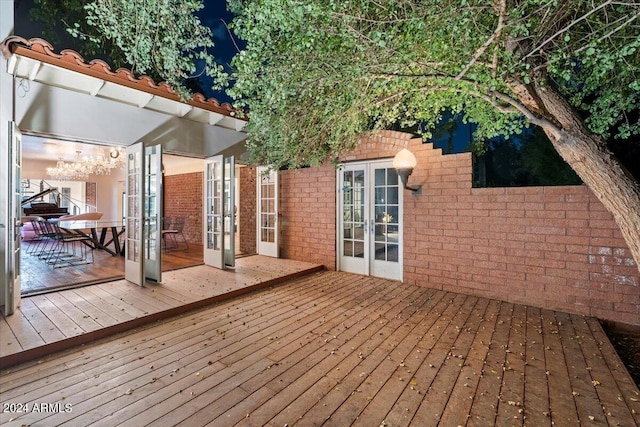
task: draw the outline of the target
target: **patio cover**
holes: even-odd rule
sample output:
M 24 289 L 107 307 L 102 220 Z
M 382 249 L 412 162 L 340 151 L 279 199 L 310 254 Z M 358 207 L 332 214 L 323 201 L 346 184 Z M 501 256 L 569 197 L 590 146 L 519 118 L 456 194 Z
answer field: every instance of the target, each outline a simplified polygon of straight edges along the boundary
M 157 84 L 146 76 L 137 78 L 129 70 L 121 69 L 113 72 L 105 62 L 100 60 L 85 61 L 77 52 L 66 50 L 56 53 L 48 42 L 38 38 L 27 40 L 17 36 L 10 36 L 1 43 L 0 47 L 7 61 L 7 72 L 14 77 L 14 98 L 15 120 L 24 134 L 74 141 L 125 146 L 141 141 L 150 145 L 161 144 L 164 152 L 202 158 L 212 156 L 226 150 L 242 147 L 247 136 L 242 130 L 247 121 L 236 117 L 237 113 L 229 104 L 221 104 L 215 99 L 205 100 L 201 94 L 195 94 L 190 101 L 181 101 L 175 92 L 165 83 Z

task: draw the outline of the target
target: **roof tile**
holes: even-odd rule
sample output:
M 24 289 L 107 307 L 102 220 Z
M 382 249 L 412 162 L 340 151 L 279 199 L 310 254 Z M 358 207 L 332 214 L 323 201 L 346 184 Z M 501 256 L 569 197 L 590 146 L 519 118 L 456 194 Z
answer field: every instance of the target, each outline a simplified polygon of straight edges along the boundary
M 52 45 L 46 40 L 39 38 L 26 39 L 19 36 L 9 36 L 0 43 L 0 50 L 5 58 L 9 58 L 12 54 L 18 54 L 74 71 L 140 90 L 155 95 L 174 100 L 181 101 L 176 93 L 166 82 L 156 83 L 151 77 L 144 75 L 137 78 L 130 69 L 120 68 L 114 72 L 104 60 L 94 59 L 88 62 L 76 51 L 69 49 L 65 49 L 56 54 Z M 202 93 L 195 93 L 190 100 L 184 103 L 235 118 L 238 114 L 238 110 L 234 109 L 230 103 L 221 103 L 215 98 L 206 99 Z

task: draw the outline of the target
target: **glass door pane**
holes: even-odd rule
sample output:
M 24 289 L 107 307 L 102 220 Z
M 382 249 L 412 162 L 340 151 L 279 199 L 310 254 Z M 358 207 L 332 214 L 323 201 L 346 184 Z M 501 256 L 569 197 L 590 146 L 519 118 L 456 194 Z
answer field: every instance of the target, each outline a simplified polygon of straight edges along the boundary
M 205 160 L 204 183 L 204 248 L 204 260 L 205 264 L 218 268 L 224 268 L 223 255 L 224 244 L 223 235 L 224 230 L 223 201 L 224 169 L 222 156 L 216 156 Z
M 394 169 L 390 168 L 376 168 L 374 174 L 375 178 L 374 189 L 375 194 L 374 201 L 374 226 L 375 232 L 374 236 L 375 260 L 398 262 L 398 177 Z
M 366 189 L 366 183 L 367 169 L 362 165 L 345 165 L 339 173 L 339 234 L 339 253 L 341 270 L 362 274 L 368 274 L 367 250 L 368 250 L 369 233 L 368 204 L 367 206 L 368 195 Z
M 371 184 L 372 198 L 371 203 L 373 230 L 371 245 L 371 275 L 393 279 L 402 279 L 400 232 L 401 234 L 401 200 L 402 194 L 398 176 L 391 163 L 372 163 L 372 180 Z
M 230 267 L 235 267 L 235 220 L 234 222 L 236 208 L 235 201 L 235 158 L 231 156 L 223 158 L 224 168 L 224 173 L 223 177 L 224 185 L 223 205 L 224 217 L 224 227 L 223 231 L 224 237 L 224 265 Z
M 162 175 L 161 171 L 162 157 L 162 151 L 160 145 L 145 147 L 144 178 L 144 229 L 143 234 L 144 238 L 145 272 L 145 278 L 157 282 L 161 282 L 161 243 L 162 237 L 160 215 L 162 211 Z
M 13 213 L 13 222 L 14 224 L 12 237 L 13 243 L 12 269 L 13 273 L 13 288 L 9 299 L 12 306 L 12 311 L 20 305 L 21 287 L 20 273 L 21 249 L 21 223 L 22 207 L 21 203 L 22 197 L 21 174 L 21 168 L 22 156 L 21 151 L 22 147 L 21 142 L 21 133 L 13 121 L 11 124 L 12 130 L 11 134 L 12 144 L 11 155 L 13 163 L 12 171 L 12 179 L 11 181 L 13 192 L 12 202 L 9 208 Z
M 257 216 L 258 224 L 257 237 L 258 245 L 257 250 L 258 254 L 267 256 L 278 257 L 278 171 L 270 170 L 266 167 L 257 167 L 257 197 L 258 211 Z
M 127 147 L 126 182 L 125 181 L 126 194 L 126 210 L 125 279 L 141 286 L 143 285 L 143 264 L 142 260 L 143 254 L 142 238 L 143 234 L 143 203 L 144 199 L 143 186 L 143 147 L 142 143 L 137 143 Z

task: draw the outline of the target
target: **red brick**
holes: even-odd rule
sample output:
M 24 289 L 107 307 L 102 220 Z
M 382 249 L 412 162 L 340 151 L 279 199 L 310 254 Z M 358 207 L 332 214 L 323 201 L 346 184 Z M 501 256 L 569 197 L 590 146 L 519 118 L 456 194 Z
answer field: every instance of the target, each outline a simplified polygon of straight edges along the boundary
M 418 158 L 418 166 L 411 179 L 423 183 L 422 195 L 415 195 L 405 192 L 404 280 L 439 289 L 446 289 L 584 314 L 598 315 L 605 319 L 640 323 L 637 313 L 632 319 L 627 311 L 618 314 L 614 308 L 616 298 L 638 299 L 640 276 L 617 226 L 608 212 L 586 186 L 499 188 L 471 188 L 471 155 L 442 155 L 441 151 L 409 135 L 386 130 L 378 137 L 363 140 L 356 150 L 344 157 L 354 160 L 392 157 L 402 147 L 408 147 Z M 328 267 L 335 266 L 335 170 L 331 165 L 292 172 L 283 171 L 281 181 L 283 196 L 281 211 L 290 224 L 281 236 L 284 251 L 299 259 L 321 262 Z M 588 297 L 591 291 L 598 294 L 598 298 Z
M 165 200 L 171 200 L 171 203 L 165 203 L 164 217 L 185 217 L 185 224 L 183 232 L 186 239 L 189 243 L 203 245 L 203 228 L 202 221 L 203 199 L 203 172 L 190 173 L 175 175 L 168 175 L 164 177 L 164 194 Z

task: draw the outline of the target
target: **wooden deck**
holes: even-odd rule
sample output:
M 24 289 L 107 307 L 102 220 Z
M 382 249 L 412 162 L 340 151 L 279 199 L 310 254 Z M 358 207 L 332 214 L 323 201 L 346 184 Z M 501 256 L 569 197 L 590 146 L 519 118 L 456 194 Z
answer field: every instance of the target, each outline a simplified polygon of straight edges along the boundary
M 236 259 L 236 270 L 221 270 L 204 266 L 193 267 L 186 269 L 164 272 L 162 285 L 148 284 L 143 288 L 121 280 L 23 298 L 20 309 L 12 316 L 2 317 L 0 323 L 0 369 L 98 339 L 207 305 L 219 300 L 231 297 L 282 281 L 312 271 L 318 271 L 322 266 L 302 262 L 257 256 Z
M 640 424 L 640 394 L 596 319 L 407 285 L 392 281 L 334 272 L 318 272 L 277 286 L 216 303 L 212 306 L 0 372 L 0 400 L 4 407 L 27 411 L 0 413 L 1 425 L 141 426 L 148 425 L 231 426 L 335 425 L 378 426 L 459 426 L 574 426 L 632 426 Z M 196 269 L 182 270 L 184 276 L 198 274 Z M 150 310 L 150 306 L 139 304 L 136 310 Z

